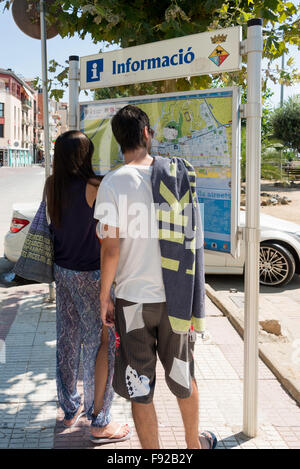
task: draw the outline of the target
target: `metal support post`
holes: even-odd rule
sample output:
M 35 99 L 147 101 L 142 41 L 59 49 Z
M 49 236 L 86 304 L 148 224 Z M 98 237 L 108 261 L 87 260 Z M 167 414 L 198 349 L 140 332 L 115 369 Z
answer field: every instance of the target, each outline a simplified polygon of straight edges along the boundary
M 78 113 L 79 91 L 79 56 L 70 56 L 69 59 L 69 130 L 79 130 Z
M 244 412 L 243 432 L 250 437 L 255 437 L 257 433 L 257 410 L 258 388 L 258 342 L 259 298 L 259 253 L 260 231 L 260 180 L 261 158 L 261 70 L 263 43 L 262 34 L 262 19 L 253 19 L 248 21 L 247 40 L 247 95 L 246 116 L 247 120 L 246 147 L 246 215 L 245 238 L 246 249 L 245 268 L 245 303 L 244 314 L 245 318 L 244 327 Z
M 43 99 L 43 111 L 44 133 L 45 176 L 46 180 L 50 175 L 50 150 L 49 127 L 49 122 L 48 99 L 48 88 L 47 65 L 47 46 L 46 42 L 47 38 L 45 20 L 45 0 L 40 0 L 40 18 L 41 40 L 41 48 L 42 70 Z M 55 290 L 53 282 L 52 284 L 49 284 L 49 301 L 55 301 Z

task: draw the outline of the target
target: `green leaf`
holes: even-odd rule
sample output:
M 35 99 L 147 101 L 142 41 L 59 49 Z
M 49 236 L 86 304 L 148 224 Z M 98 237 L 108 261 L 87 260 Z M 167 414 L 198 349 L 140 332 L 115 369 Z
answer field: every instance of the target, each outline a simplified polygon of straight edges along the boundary
M 51 89 L 50 92 L 50 98 L 54 98 L 57 102 L 58 101 L 62 99 L 64 94 L 64 90 L 62 89 Z

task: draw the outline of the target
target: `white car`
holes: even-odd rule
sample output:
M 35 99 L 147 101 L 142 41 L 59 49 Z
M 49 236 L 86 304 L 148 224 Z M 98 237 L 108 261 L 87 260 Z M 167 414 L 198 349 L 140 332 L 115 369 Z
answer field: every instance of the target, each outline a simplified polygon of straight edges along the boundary
M 260 284 L 270 286 L 282 286 L 288 284 L 293 277 L 295 273 L 300 274 L 300 225 L 275 217 L 267 215 L 261 213 L 260 218 Z M 245 245 L 241 241 L 240 251 L 240 255 L 236 260 L 231 255 L 205 250 L 205 272 L 211 274 L 243 274 L 244 270 L 245 256 Z M 240 225 L 242 229 L 245 225 L 245 211 L 240 211 Z
M 26 203 L 13 204 L 13 211 L 11 223 L 10 230 L 6 235 L 4 239 L 4 254 L 6 258 L 12 262 L 16 263 L 20 256 L 23 245 L 27 234 L 29 230 L 29 226 L 33 219 L 35 214 L 39 207 L 39 203 L 34 203 L 30 204 Z
M 261 223 L 260 266 L 260 283 L 264 285 L 273 286 L 282 286 L 287 284 L 293 277 L 295 273 L 300 274 L 300 225 L 267 215 L 261 214 L 260 219 Z M 16 204 L 13 209 L 13 215 L 10 230 L 7 234 L 4 241 L 4 254 L 11 262 L 16 262 L 21 253 L 22 247 L 31 222 L 38 208 L 39 204 Z M 243 274 L 244 269 L 245 251 L 243 242 L 241 242 L 240 254 L 239 258 L 235 259 L 230 255 L 205 249 L 205 272 L 211 274 Z M 245 212 L 241 211 L 240 216 L 241 228 L 245 223 Z

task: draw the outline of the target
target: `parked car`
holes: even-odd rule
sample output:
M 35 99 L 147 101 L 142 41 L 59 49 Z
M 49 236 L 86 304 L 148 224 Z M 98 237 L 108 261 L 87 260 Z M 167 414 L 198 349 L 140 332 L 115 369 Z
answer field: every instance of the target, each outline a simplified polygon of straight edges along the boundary
M 262 285 L 275 286 L 282 286 L 288 284 L 293 277 L 295 273 L 300 274 L 300 225 L 267 215 L 261 214 L 260 273 L 260 282 Z M 21 253 L 22 247 L 31 222 L 38 208 L 39 203 L 33 204 L 16 204 L 13 208 L 12 220 L 10 230 L 5 237 L 4 244 L 4 254 L 11 262 L 16 262 Z M 239 258 L 235 259 L 230 255 L 205 249 L 205 272 L 211 274 L 243 274 L 244 270 L 245 254 L 245 247 L 242 241 Z M 241 211 L 240 216 L 241 227 L 245 226 L 245 212 Z
M 260 284 L 270 286 L 282 286 L 288 284 L 293 277 L 295 273 L 300 274 L 300 225 L 261 213 L 260 218 Z M 244 270 L 245 256 L 245 245 L 241 241 L 240 252 L 240 256 L 236 259 L 229 255 L 225 255 L 222 253 L 205 250 L 205 272 L 211 274 L 243 274 Z M 240 211 L 240 226 L 245 227 L 245 211 Z
M 39 206 L 39 203 L 30 203 L 32 204 L 24 203 L 25 204 L 19 203 L 21 204 L 14 204 L 10 228 L 9 232 L 5 235 L 4 242 L 4 256 L 10 261 L 15 263 L 20 256 L 25 239 L 27 234 L 29 230 L 30 225 Z

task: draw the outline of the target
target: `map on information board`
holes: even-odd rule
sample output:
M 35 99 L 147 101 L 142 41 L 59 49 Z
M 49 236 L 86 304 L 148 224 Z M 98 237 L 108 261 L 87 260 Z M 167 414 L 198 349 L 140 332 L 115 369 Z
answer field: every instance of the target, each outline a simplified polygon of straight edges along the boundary
M 93 166 L 96 174 L 104 174 L 124 163 L 124 158 L 120 149 L 112 134 L 110 120 L 117 111 L 128 104 L 136 105 L 146 112 L 149 117 L 151 126 L 154 131 L 151 153 L 154 155 L 183 157 L 193 165 L 197 176 L 197 191 L 199 202 L 203 204 L 205 249 L 232 253 L 232 231 L 237 222 L 233 223 L 233 215 L 236 219 L 236 212 L 232 206 L 232 191 L 233 185 L 237 194 L 237 178 L 235 173 L 237 167 L 236 136 L 236 129 L 233 130 L 234 110 L 234 89 L 226 89 L 222 91 L 210 90 L 130 98 L 117 100 L 97 101 L 86 103 L 80 103 L 80 129 L 92 139 L 95 149 L 93 160 Z

